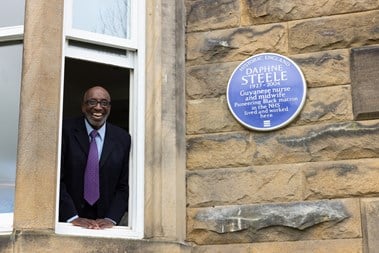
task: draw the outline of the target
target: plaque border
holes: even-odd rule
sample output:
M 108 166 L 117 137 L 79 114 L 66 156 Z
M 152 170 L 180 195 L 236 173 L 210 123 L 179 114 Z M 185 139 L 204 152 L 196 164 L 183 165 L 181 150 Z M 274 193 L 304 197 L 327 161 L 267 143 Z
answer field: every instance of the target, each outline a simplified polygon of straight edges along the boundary
M 273 131 L 282 128 L 286 126 L 294 120 L 299 114 L 303 108 L 306 100 L 307 92 L 307 86 L 305 78 L 300 68 L 293 60 L 286 56 L 276 53 L 260 53 L 249 57 L 243 61 L 235 68 L 233 72 L 230 76 L 228 82 L 226 93 L 227 102 L 229 110 L 237 121 L 245 127 L 251 130 L 262 131 L 266 132 L 269 131 Z M 291 63 L 295 67 L 301 78 L 302 83 L 303 87 L 303 92 L 300 104 L 293 115 L 287 119 L 287 120 L 280 124 L 272 127 L 263 128 L 250 125 L 241 120 L 234 112 L 230 103 L 229 99 L 229 95 L 230 83 L 232 78 L 237 70 L 244 64 L 256 57 L 263 56 L 266 55 L 270 55 L 277 56 L 283 58 Z

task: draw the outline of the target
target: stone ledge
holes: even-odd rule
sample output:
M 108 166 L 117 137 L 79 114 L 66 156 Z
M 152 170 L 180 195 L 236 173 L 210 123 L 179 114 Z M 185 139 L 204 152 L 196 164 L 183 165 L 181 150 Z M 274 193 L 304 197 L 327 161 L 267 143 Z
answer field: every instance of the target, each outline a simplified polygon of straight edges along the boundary
M 343 240 L 313 240 L 293 242 L 273 242 L 265 243 L 243 244 L 218 245 L 196 246 L 192 252 L 195 253 L 279 253 L 277 252 L 286 253 L 315 253 L 313 252 L 322 253 L 362 253 L 362 239 L 345 239 Z
M 4 236 L 0 236 L 0 240 L 1 244 L 0 249 L 3 250 L 1 245 L 8 243 L 10 252 L 13 252 L 12 248 L 14 248 L 16 252 L 72 252 L 96 252 L 100 253 L 119 252 L 137 253 L 144 252 L 155 252 L 190 253 L 192 247 L 183 243 L 174 241 L 154 240 L 153 239 L 149 240 L 143 239 L 141 240 L 106 238 L 57 235 L 52 231 L 42 230 L 38 231 L 28 230 L 23 231 L 15 231 L 12 235 Z

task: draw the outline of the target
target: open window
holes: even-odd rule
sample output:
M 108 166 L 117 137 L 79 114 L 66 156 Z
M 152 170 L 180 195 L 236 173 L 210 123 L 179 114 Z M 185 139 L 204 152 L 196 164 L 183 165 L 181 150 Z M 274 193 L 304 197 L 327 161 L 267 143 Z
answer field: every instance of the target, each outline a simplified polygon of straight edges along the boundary
M 19 111 L 20 95 L 22 58 L 23 42 L 22 44 L 23 34 L 24 10 L 25 0 L 8 0 L 2 3 L 0 10 L 0 93 L 3 94 L 0 104 L 0 112 L 2 116 L 2 123 L 0 134 L 1 143 L 0 144 L 0 234 L 5 233 L 10 233 L 13 228 L 14 198 L 15 188 L 16 167 L 18 134 Z
M 108 121 L 125 129 L 130 133 L 132 140 L 130 159 L 129 186 L 129 209 L 119 225 L 111 229 L 99 230 L 86 229 L 73 226 L 69 223 L 56 222 L 56 233 L 84 236 L 119 237 L 124 238 L 143 238 L 144 210 L 144 146 L 145 88 L 144 73 L 145 69 L 144 62 L 144 32 L 137 33 L 137 29 L 144 31 L 144 1 L 126 0 L 103 1 L 99 0 L 65 0 L 65 17 L 63 59 L 61 109 L 61 119 L 81 115 L 81 103 L 83 92 L 93 85 L 103 85 L 110 93 L 112 100 L 112 108 Z M 59 200 L 59 178 L 57 180 L 58 190 L 57 200 Z M 58 169 L 60 166 L 60 154 L 58 154 Z M 59 201 L 57 201 L 57 218 L 59 207 Z

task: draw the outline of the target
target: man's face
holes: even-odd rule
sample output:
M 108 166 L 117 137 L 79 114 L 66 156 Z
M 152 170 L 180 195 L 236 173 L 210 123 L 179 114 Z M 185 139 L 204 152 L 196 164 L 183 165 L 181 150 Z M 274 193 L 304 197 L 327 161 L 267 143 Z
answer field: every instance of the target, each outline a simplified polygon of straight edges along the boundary
M 82 111 L 87 120 L 91 125 L 95 129 L 99 129 L 106 121 L 110 113 L 111 108 L 110 101 L 110 96 L 108 92 L 104 89 L 100 87 L 93 87 L 86 92 L 83 99 L 82 107 Z

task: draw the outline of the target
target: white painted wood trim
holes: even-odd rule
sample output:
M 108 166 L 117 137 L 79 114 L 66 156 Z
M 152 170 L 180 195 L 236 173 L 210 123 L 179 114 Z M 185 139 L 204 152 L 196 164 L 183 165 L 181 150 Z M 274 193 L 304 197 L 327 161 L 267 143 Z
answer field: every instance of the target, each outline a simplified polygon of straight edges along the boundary
M 138 42 L 126 56 L 116 56 L 105 53 L 94 53 L 90 54 L 85 50 L 72 47 L 67 44 L 67 27 L 71 27 L 70 21 L 65 20 L 63 42 L 65 46 L 63 49 L 62 66 L 64 66 L 64 58 L 67 56 L 115 65 L 131 69 L 130 70 L 130 133 L 132 137 L 132 145 L 130 157 L 130 186 L 128 227 L 116 226 L 114 228 L 102 230 L 92 230 L 73 226 L 68 223 L 58 222 L 59 208 L 59 183 L 61 151 L 61 125 L 59 129 L 57 163 L 58 172 L 57 183 L 57 195 L 55 232 L 59 234 L 84 236 L 120 238 L 141 239 L 144 237 L 144 171 L 145 149 L 145 43 L 145 28 L 146 4 L 144 0 L 132 1 L 131 12 L 133 23 L 138 25 L 132 26 L 132 36 Z M 62 122 L 63 96 L 64 69 L 62 69 L 61 83 L 60 122 Z M 65 13 L 70 15 L 72 0 L 65 0 Z M 137 27 L 142 32 L 137 33 Z M 125 49 L 130 50 L 127 46 Z

